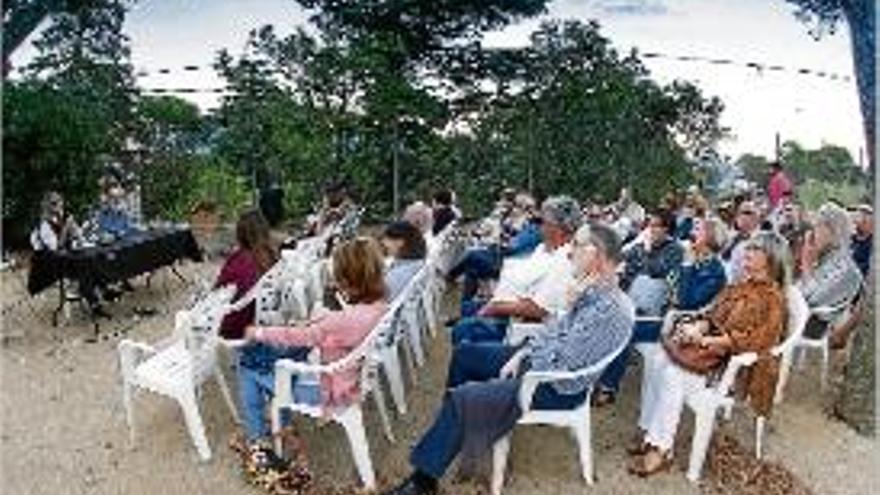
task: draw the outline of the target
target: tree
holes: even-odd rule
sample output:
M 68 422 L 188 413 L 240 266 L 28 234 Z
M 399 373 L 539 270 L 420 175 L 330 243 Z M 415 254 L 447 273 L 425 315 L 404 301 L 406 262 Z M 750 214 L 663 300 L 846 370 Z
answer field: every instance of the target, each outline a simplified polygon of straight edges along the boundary
M 785 0 L 799 7 L 796 14 L 799 19 L 812 24 L 811 34 L 817 39 L 826 31 L 833 31 L 843 19 L 849 28 L 853 59 L 869 162 L 869 187 L 873 192 L 876 161 L 876 77 L 875 30 L 876 0 Z M 836 409 L 846 421 L 858 431 L 873 435 L 876 428 L 876 375 L 874 314 L 876 309 L 874 304 L 867 304 L 868 310 L 854 341 L 841 394 L 837 402 Z M 874 269 L 868 287 L 866 301 L 873 301 L 876 288 L 876 274 Z
M 784 0 L 797 6 L 796 17 L 801 21 L 812 24 L 810 34 L 818 39 L 826 32 L 833 33 L 839 23 L 845 21 L 849 29 L 854 67 L 868 155 L 870 175 L 873 179 L 875 166 L 876 112 L 876 79 L 875 30 L 876 0 Z
M 475 133 L 479 159 L 491 160 L 480 164 L 484 170 L 494 171 L 496 179 L 509 184 L 584 197 L 596 195 L 614 197 L 621 186 L 638 184 L 635 190 L 640 201 L 655 202 L 671 187 L 686 185 L 691 179 L 691 156 L 696 156 L 705 147 L 711 147 L 724 132 L 717 123 L 722 107 L 719 100 L 705 99 L 696 88 L 680 81 L 663 88 L 652 81 L 635 53 L 622 56 L 612 49 L 609 40 L 600 35 L 598 22 L 545 22 L 532 36 L 532 43 L 518 56 L 506 57 L 504 72 L 512 78 L 503 85 L 519 90 L 500 97 L 491 97 L 483 110 L 477 112 Z M 513 70 L 510 64 L 523 64 L 523 68 Z
M 81 214 L 97 197 L 97 177 L 103 164 L 111 157 L 123 157 L 127 139 L 137 123 L 133 109 L 137 94 L 128 59 L 129 55 L 128 40 L 121 31 L 127 4 L 121 0 L 93 0 L 64 3 L 69 8 L 51 11 L 49 25 L 35 42 L 39 54 L 24 73 L 24 80 L 6 85 L 3 102 L 5 118 L 3 122 L 4 190 L 10 192 L 4 196 L 4 225 L 14 225 L 12 232 L 25 229 L 35 222 L 40 196 L 50 187 L 64 193 L 72 210 Z M 4 28 L 12 19 L 13 10 L 4 12 Z
M 28 229 L 35 225 L 39 212 L 40 197 L 48 190 L 57 190 L 64 195 L 68 209 L 78 216 L 82 215 L 97 196 L 98 169 L 94 165 L 96 158 L 109 148 L 104 116 L 93 102 L 74 93 L 52 87 L 44 82 L 32 80 L 21 82 L 4 82 L 3 109 L 3 221 L 6 246 L 26 247 Z

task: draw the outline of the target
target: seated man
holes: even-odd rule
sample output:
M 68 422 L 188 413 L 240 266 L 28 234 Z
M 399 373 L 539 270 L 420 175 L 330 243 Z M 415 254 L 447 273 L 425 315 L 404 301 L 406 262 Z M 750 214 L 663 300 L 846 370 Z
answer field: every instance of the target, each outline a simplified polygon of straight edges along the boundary
M 527 321 L 538 322 L 563 310 L 566 302 L 566 292 L 571 284 L 572 274 L 568 242 L 581 223 L 581 210 L 576 200 L 563 196 L 547 199 L 542 206 L 542 217 L 541 228 L 544 241 L 531 256 L 518 261 L 509 276 L 503 278 L 490 301 L 477 312 L 475 318 L 465 318 L 452 329 L 452 342 L 456 344 L 466 340 L 474 342 L 483 341 L 500 341 L 504 339 L 510 318 L 517 318 Z M 469 308 L 463 307 L 463 316 L 473 314 Z
M 553 323 L 520 349 L 497 343 L 464 343 L 454 349 L 447 380 L 448 388 L 438 415 L 431 427 L 412 450 L 410 461 L 415 469 L 410 477 L 390 493 L 397 495 L 436 494 L 438 481 L 458 454 L 470 460 L 487 450 L 499 439 L 511 431 L 522 414 L 517 402 L 522 373 L 529 371 L 574 371 L 593 365 L 618 349 L 629 339 L 634 319 L 634 310 L 627 296 L 618 288 L 615 271 L 620 259 L 620 241 L 614 231 L 604 226 L 583 226 L 575 235 L 572 258 L 582 290 L 565 317 Z M 536 389 L 532 403 L 534 409 L 573 409 L 584 402 L 597 376 L 580 379 L 541 384 Z
M 504 258 L 526 256 L 534 251 L 542 241 L 540 226 L 535 210 L 535 200 L 525 193 L 516 195 L 510 213 L 498 219 L 500 223 L 498 227 L 501 242 L 470 248 L 464 257 L 449 273 L 449 278 L 454 280 L 463 274 L 465 277 L 462 300 L 465 303 L 475 296 L 480 281 L 497 278 Z

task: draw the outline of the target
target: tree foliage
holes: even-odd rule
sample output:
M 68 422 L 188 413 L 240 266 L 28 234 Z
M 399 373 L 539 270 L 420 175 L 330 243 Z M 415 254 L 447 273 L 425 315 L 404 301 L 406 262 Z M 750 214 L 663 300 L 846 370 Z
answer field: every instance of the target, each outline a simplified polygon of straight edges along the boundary
M 869 169 L 873 177 L 875 163 L 876 113 L 876 0 L 784 0 L 797 7 L 795 14 L 798 19 L 810 25 L 810 34 L 818 40 L 826 33 L 833 33 L 839 24 L 845 20 L 848 27 L 852 48 L 853 63 L 855 72 L 866 143 L 868 150 Z

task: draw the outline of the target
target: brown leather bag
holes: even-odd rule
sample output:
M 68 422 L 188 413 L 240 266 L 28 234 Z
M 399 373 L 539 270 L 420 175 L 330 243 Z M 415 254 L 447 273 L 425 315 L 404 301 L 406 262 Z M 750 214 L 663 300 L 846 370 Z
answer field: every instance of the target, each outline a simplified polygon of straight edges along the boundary
M 661 336 L 661 343 L 672 361 L 686 370 L 699 374 L 706 374 L 718 368 L 724 361 L 727 354 L 714 348 L 704 347 L 691 341 L 685 334 L 685 325 L 692 324 L 696 321 L 693 317 L 683 317 L 675 322 L 671 330 Z

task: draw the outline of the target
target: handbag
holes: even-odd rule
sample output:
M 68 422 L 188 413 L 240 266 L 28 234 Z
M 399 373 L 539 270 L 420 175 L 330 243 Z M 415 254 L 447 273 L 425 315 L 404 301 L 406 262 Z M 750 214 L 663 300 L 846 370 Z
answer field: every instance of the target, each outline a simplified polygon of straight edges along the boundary
M 686 370 L 699 374 L 707 374 L 716 369 L 722 364 L 728 354 L 711 347 L 705 347 L 695 342 L 693 327 L 703 318 L 687 315 L 679 318 L 673 323 L 671 330 L 661 336 L 661 343 L 672 361 Z M 715 335 L 711 326 L 706 335 Z

